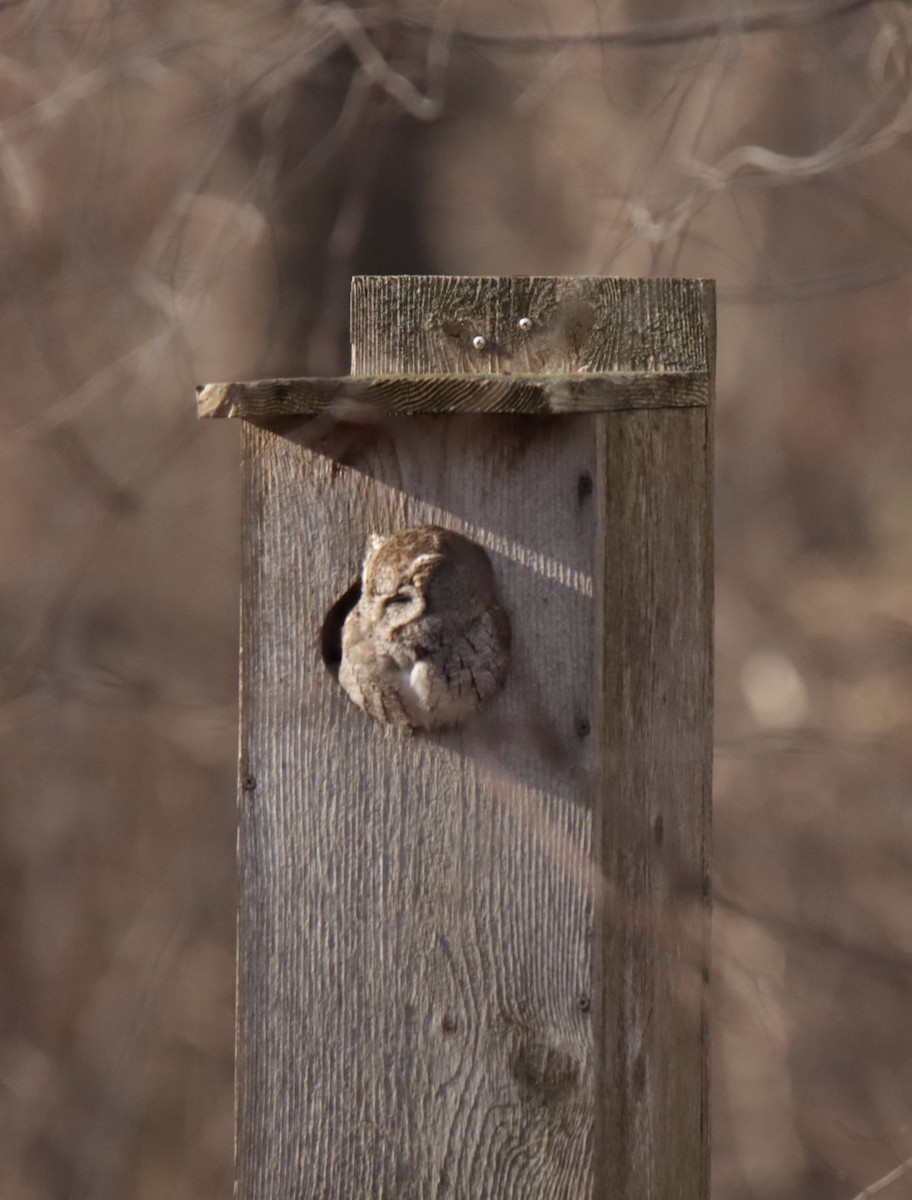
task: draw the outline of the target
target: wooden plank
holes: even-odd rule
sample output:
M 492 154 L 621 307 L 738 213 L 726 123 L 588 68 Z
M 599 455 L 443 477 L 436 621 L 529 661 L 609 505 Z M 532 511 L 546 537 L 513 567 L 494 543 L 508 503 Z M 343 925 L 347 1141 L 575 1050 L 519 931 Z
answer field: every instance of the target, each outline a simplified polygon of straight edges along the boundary
M 591 413 L 636 408 L 706 406 L 710 389 L 706 375 L 698 373 L 643 371 L 639 373 L 606 373 L 563 375 L 406 375 L 363 377 L 275 379 L 232 383 L 210 383 L 197 390 L 197 410 L 199 418 L 237 418 L 264 420 L 294 416 L 330 415 L 340 420 L 415 414 L 496 413 L 542 415 Z
M 343 425 L 322 453 L 307 444 L 307 422 L 292 422 L 280 432 L 246 423 L 242 647 L 237 1171 L 239 1200 L 490 1197 L 500 1200 L 573 1200 L 590 1192 L 593 1077 L 591 994 L 591 774 L 593 578 L 597 522 L 595 417 L 417 416 L 360 429 Z M 320 628 L 327 610 L 358 574 L 368 534 L 390 532 L 420 522 L 436 522 L 470 535 L 488 548 L 513 625 L 514 659 L 505 691 L 471 726 L 449 733 L 401 738 L 378 726 L 350 703 L 320 658 Z M 398 353 L 377 340 L 356 350 L 369 370 L 396 371 Z M 498 298 L 481 291 L 475 316 L 488 319 Z M 442 369 L 430 353 L 417 370 Z
M 608 886 L 601 892 L 594 944 L 598 1097 L 595 1115 L 595 1196 L 640 1200 L 704 1200 L 709 1194 L 708 964 L 712 714 L 712 410 L 686 411 L 628 412 L 597 419 L 600 521 L 595 589 L 597 612 L 596 751 L 600 784 L 594 811 L 594 848 Z M 708 324 L 713 324 L 711 291 L 707 297 Z
M 558 277 L 356 276 L 352 284 L 352 375 L 399 373 L 522 374 L 592 372 L 704 374 L 710 357 L 705 316 L 706 281 L 682 279 L 615 279 L 600 277 Z M 485 339 L 484 350 L 478 351 L 473 343 L 478 335 Z

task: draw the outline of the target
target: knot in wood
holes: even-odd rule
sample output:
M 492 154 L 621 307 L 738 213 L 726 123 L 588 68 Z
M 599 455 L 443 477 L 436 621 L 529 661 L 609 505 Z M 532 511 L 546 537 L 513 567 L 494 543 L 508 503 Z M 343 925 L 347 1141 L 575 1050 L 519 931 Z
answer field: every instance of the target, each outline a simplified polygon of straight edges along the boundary
M 511 1061 L 511 1071 L 518 1083 L 547 1099 L 559 1099 L 569 1095 L 577 1089 L 581 1075 L 581 1067 L 576 1057 L 567 1050 L 539 1038 L 529 1038 L 521 1042 Z

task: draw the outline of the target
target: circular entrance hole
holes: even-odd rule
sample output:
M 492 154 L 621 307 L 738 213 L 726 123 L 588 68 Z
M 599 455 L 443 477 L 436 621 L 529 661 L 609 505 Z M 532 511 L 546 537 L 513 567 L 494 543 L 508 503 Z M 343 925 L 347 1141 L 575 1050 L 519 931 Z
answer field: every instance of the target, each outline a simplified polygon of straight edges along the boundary
M 321 628 L 321 655 L 326 666 L 335 679 L 337 678 L 342 656 L 342 629 L 346 618 L 359 601 L 361 594 L 361 582 L 359 578 L 335 602 L 328 611 Z

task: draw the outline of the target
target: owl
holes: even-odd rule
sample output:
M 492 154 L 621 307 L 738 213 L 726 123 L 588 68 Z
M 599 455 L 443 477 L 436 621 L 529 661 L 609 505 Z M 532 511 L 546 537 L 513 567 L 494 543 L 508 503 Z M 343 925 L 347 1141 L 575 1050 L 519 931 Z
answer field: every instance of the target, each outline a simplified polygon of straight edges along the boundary
M 462 724 L 503 686 L 510 658 L 510 625 L 500 599 L 491 562 L 481 546 L 460 535 L 435 525 L 408 528 L 385 539 L 372 534 L 363 567 L 360 599 L 344 621 L 339 682 L 352 700 L 372 717 L 401 731 L 438 730 Z

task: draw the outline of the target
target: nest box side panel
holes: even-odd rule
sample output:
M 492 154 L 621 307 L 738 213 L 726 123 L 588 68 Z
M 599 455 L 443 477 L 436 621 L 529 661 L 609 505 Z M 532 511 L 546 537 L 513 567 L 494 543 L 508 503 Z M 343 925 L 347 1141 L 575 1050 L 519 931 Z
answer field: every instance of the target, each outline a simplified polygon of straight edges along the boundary
M 593 1069 L 591 997 L 592 878 L 590 805 L 596 496 L 593 418 L 417 417 L 322 431 L 314 445 L 306 422 L 281 434 L 245 425 L 238 1046 L 238 1198 L 248 1200 L 491 1195 L 506 1200 L 584 1196 L 590 1188 Z M 385 535 L 419 523 L 443 524 L 479 542 L 488 552 L 513 629 L 512 663 L 504 691 L 461 730 L 403 737 L 371 719 L 348 699 L 322 660 L 320 633 L 325 614 L 358 575 L 370 533 Z

